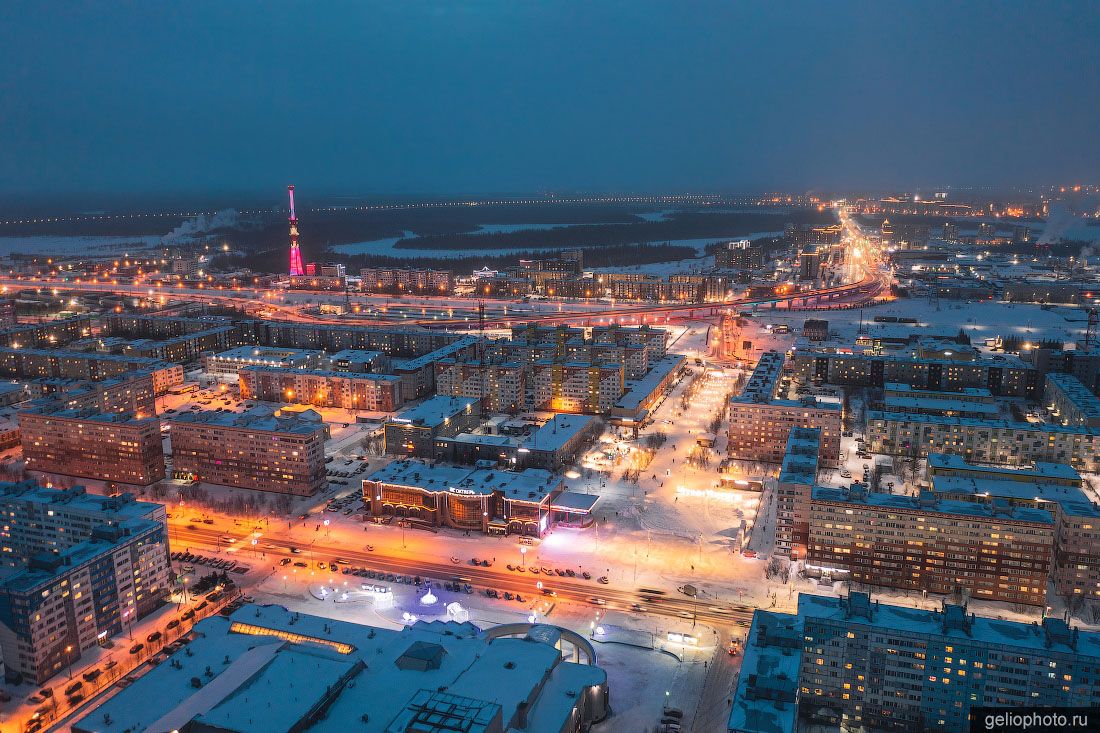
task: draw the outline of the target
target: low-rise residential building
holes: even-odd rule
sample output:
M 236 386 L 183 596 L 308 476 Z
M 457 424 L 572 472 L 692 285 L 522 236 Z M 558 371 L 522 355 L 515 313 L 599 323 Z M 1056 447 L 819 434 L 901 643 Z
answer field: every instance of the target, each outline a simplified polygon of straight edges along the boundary
M 828 339 L 829 335 L 829 321 L 821 319 L 806 319 L 803 324 L 802 336 L 811 341 L 823 341 Z
M 1053 420 L 1060 424 L 1075 427 L 1100 427 L 1100 399 L 1074 376 L 1062 373 L 1051 373 L 1046 375 L 1043 402 Z
M 746 641 L 744 659 L 733 699 L 727 731 L 731 733 L 793 733 L 815 723 L 849 728 L 952 732 L 969 730 L 971 709 L 982 706 L 1016 709 L 1055 706 L 1092 706 L 1100 704 L 1100 689 L 1095 672 L 1100 663 L 1100 633 L 1073 628 L 1059 618 L 1047 616 L 1040 623 L 1017 622 L 976 616 L 964 605 L 944 604 L 941 610 L 922 610 L 873 601 L 866 593 L 853 592 L 842 598 L 801 593 L 796 615 L 756 610 Z
M 312 411 L 281 415 L 260 407 L 241 413 L 204 411 L 193 413 L 178 413 L 169 420 L 174 473 L 178 476 L 214 484 L 302 496 L 312 495 L 327 486 L 324 446 L 329 431 L 318 414 Z
M 1079 470 L 1092 472 L 1100 469 L 1100 428 L 1066 426 L 1049 423 L 1020 422 L 869 410 L 866 414 L 867 420 L 866 436 L 868 448 L 873 452 L 920 459 L 931 453 L 950 453 L 959 455 L 971 462 L 1018 466 L 1039 462 L 1066 463 Z
M 437 439 L 451 437 L 471 432 L 480 424 L 481 410 L 479 398 L 469 397 L 454 397 L 446 395 L 436 395 L 418 404 L 404 408 L 386 422 L 384 426 L 384 449 L 387 454 L 428 458 L 436 457 Z
M 35 401 L 18 414 L 25 468 L 30 471 L 81 477 L 128 485 L 147 486 L 165 478 L 165 465 L 159 421 L 153 417 L 139 417 L 121 413 L 102 413 L 97 408 L 69 409 L 62 401 L 44 399 Z
M 38 684 L 80 659 L 84 652 L 109 639 L 163 604 L 169 593 L 169 552 L 163 505 L 134 501 L 131 495 L 107 497 L 87 495 L 82 487 L 63 490 L 45 489 L 30 481 L 16 484 L 0 483 L 0 503 L 5 517 L 3 562 L 9 567 L 0 580 L 0 646 L 7 669 Z
M 347 409 L 389 412 L 399 409 L 402 404 L 401 380 L 399 376 L 364 372 L 341 372 L 311 369 L 289 369 L 266 366 L 243 366 L 238 370 L 241 399 L 249 399 Z
M 1031 605 L 1046 605 L 1047 582 L 1054 556 L 1055 524 L 1048 511 L 1011 505 L 999 499 L 987 505 L 941 498 L 928 489 L 916 497 L 870 492 L 858 483 L 847 489 L 814 487 L 811 498 L 807 563 L 823 569 L 849 571 L 853 582 L 942 594 L 961 594 L 980 599 Z

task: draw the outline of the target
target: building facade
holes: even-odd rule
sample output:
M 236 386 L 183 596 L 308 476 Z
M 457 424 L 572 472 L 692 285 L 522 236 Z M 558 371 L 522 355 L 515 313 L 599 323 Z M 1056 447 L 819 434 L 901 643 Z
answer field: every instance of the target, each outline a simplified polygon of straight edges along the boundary
M 163 505 L 134 501 L 131 495 L 108 497 L 87 495 L 81 487 L 64 490 L 45 489 L 32 482 L 0 485 L 0 505 L 6 518 L 2 541 L 8 551 L 2 560 L 17 569 L 0 579 L 0 645 L 7 668 L 38 684 L 80 659 L 83 653 L 117 634 L 162 605 L 169 594 L 169 551 Z
M 175 474 L 207 483 L 301 496 L 311 496 L 327 485 L 324 448 L 328 430 L 317 414 L 310 411 L 281 417 L 257 408 L 243 414 L 206 412 L 177 414 L 170 419 L 173 466 Z
M 916 497 L 868 492 L 859 484 L 847 489 L 813 488 L 811 498 L 807 563 L 824 569 L 849 571 L 853 582 L 917 591 L 1031 605 L 1046 605 L 1047 583 L 1054 557 L 1055 525 L 1048 512 L 1026 507 L 1014 507 L 1001 501 L 986 505 L 941 498 L 928 489 Z
M 319 370 L 291 369 L 263 366 L 244 366 L 238 372 L 241 398 L 275 402 L 299 404 L 355 410 L 391 412 L 400 408 L 403 402 L 400 376 L 360 372 L 342 372 Z
M 1073 628 L 1059 618 L 1047 617 L 1037 624 L 978 617 L 962 605 L 944 604 L 941 610 L 930 611 L 873 602 L 867 594 L 854 592 L 843 598 L 803 594 L 799 598 L 797 615 L 756 611 L 749 632 L 742 669 L 732 705 L 728 731 L 740 733 L 792 733 L 821 720 L 822 713 L 833 712 L 832 727 L 878 730 L 958 732 L 970 730 L 969 714 L 974 707 L 989 706 L 1016 709 L 1050 706 L 1088 706 L 1100 703 L 1100 684 L 1095 671 L 1100 661 L 1100 634 Z
M 867 445 L 872 452 L 922 459 L 930 453 L 954 453 L 971 462 L 1018 466 L 1037 462 L 1066 463 L 1078 470 L 1092 472 L 1100 470 L 1100 428 L 1072 427 L 1052 424 L 950 417 L 868 410 L 867 415 Z
M 795 400 L 775 398 L 780 387 L 785 358 L 780 352 L 770 351 L 762 355 L 740 395 L 729 401 L 729 431 L 728 452 L 730 459 L 779 464 L 783 462 L 792 428 L 810 428 L 820 430 L 820 456 L 823 463 L 834 466 L 839 459 L 842 411 L 839 403 L 820 401 L 812 397 Z
M 481 410 L 479 398 L 469 397 L 453 397 L 441 394 L 426 400 L 417 405 L 403 409 L 384 424 L 384 449 L 387 454 L 423 458 L 431 458 L 436 456 L 438 438 L 452 437 L 473 431 L 480 423 Z
M 554 501 L 564 492 L 563 478 L 543 469 L 527 469 L 515 472 L 425 463 L 421 461 L 404 460 L 394 462 L 363 480 L 364 501 L 374 516 L 397 516 L 417 520 L 429 525 L 490 534 L 517 534 L 541 537 L 555 522 Z
M 25 468 L 30 471 L 81 477 L 134 486 L 147 486 L 165 478 L 165 466 L 159 420 L 152 417 L 140 418 L 118 413 L 102 413 L 95 409 L 68 409 L 58 402 L 44 401 L 18 413 Z

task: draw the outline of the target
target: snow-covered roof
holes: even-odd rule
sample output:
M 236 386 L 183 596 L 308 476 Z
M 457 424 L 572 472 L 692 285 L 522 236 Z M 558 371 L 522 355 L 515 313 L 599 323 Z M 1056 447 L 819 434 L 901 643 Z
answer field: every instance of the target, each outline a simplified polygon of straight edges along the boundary
M 877 508 L 907 510 L 930 514 L 956 515 L 987 519 L 997 517 L 1009 520 L 1053 525 L 1053 520 L 1049 512 L 1028 507 L 1000 506 L 996 508 L 973 502 L 939 498 L 930 492 L 924 492 L 918 497 L 877 492 L 857 491 L 842 488 L 814 487 L 812 491 L 812 500 L 865 506 Z
M 479 402 L 478 398 L 441 395 L 436 395 L 416 405 L 402 409 L 389 421 L 393 423 L 409 423 L 433 428 L 464 412 L 472 410 Z
M 575 714 L 592 688 L 607 684 L 601 668 L 564 661 L 559 650 L 537 636 L 489 638 L 469 623 L 420 623 L 395 631 L 291 612 L 279 606 L 246 605 L 227 618 L 216 616 L 200 622 L 189 645 L 133 682 L 71 726 L 76 733 L 108 733 L 125 730 L 161 733 L 181 729 L 190 722 L 225 730 L 290 731 L 306 725 L 317 733 L 357 730 L 369 733 L 405 732 L 414 720 L 422 731 L 462 730 L 475 733 L 491 730 L 557 733 Z M 442 723 L 459 723 L 459 728 L 443 728 Z
M 558 451 L 577 435 L 593 424 L 595 417 L 587 415 L 565 414 L 557 414 L 524 440 L 522 447 L 532 450 L 551 452 Z
M 1100 507 L 1090 500 L 1081 488 L 1075 486 L 1029 482 L 1013 480 L 976 478 L 938 475 L 932 478 L 933 489 L 939 494 L 980 498 L 988 497 L 1040 503 L 1054 503 L 1060 505 L 1063 513 L 1070 516 L 1100 517 Z
M 431 464 L 411 459 L 392 462 L 367 476 L 364 480 L 399 486 L 414 487 L 425 491 L 489 496 L 498 492 L 506 499 L 540 502 L 562 486 L 561 478 L 544 469 L 530 468 L 519 471 L 507 471 L 491 469 L 476 469 L 444 463 Z
M 1045 462 L 1036 462 L 1028 467 L 1020 467 L 986 466 L 969 463 L 960 454 L 930 453 L 926 457 L 930 471 L 964 471 L 970 473 L 983 473 L 1000 476 L 1014 480 L 1054 480 L 1073 482 L 1080 485 L 1081 477 L 1078 471 L 1068 464 Z
M 632 411 L 638 409 L 640 405 L 651 397 L 653 393 L 666 378 L 686 362 L 686 356 L 679 354 L 668 354 L 653 364 L 644 377 L 629 384 L 628 391 L 616 402 L 615 408 Z

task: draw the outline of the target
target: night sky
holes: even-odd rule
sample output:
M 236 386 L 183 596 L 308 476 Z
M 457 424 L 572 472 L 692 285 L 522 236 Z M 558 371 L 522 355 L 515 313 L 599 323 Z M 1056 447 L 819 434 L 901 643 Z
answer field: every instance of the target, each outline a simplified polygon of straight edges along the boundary
M 1100 161 L 1100 2 L 968 3 L 521 2 L 190 2 L 6 2 L 0 5 L 0 133 L 0 194 L 278 191 L 290 181 L 305 189 L 346 195 L 572 191 L 647 192 L 1038 184 L 1094 180 Z

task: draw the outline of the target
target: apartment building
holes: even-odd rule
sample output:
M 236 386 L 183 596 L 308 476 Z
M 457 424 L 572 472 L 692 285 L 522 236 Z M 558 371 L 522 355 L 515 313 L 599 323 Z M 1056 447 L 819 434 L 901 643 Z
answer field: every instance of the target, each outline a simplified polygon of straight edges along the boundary
M 1031 708 L 1049 706 L 1094 706 L 1100 703 L 1100 688 L 1095 671 L 1100 665 L 1100 634 L 1073 628 L 1057 617 L 1046 617 L 1039 623 L 1016 622 L 975 616 L 963 605 L 944 604 L 941 610 L 923 610 L 872 601 L 866 593 L 853 592 L 844 598 L 800 594 L 796 615 L 756 610 L 746 643 L 744 657 L 727 729 L 732 733 L 795 733 L 827 713 L 836 714 L 834 723 L 852 729 L 959 732 L 970 730 L 969 715 L 973 707 Z
M 454 277 L 452 271 L 415 268 L 361 268 L 360 273 L 362 288 L 366 292 L 423 294 L 438 295 L 452 293 L 454 288 Z
M 158 395 L 165 394 L 171 387 L 184 383 L 184 372 L 181 365 L 143 357 L 45 349 L 0 347 L 0 375 L 26 379 L 75 379 L 97 381 L 135 371 L 148 371 L 152 373 L 154 393 Z
M 159 420 L 153 417 L 138 418 L 129 414 L 100 412 L 96 409 L 69 409 L 61 402 L 54 400 L 37 400 L 18 414 L 25 468 L 30 471 L 81 477 L 128 485 L 147 486 L 165 478 L 165 467 Z
M 400 376 L 359 372 L 342 372 L 308 369 L 290 369 L 267 366 L 252 365 L 240 367 L 238 371 L 239 386 L 242 399 L 249 399 L 355 410 L 390 412 L 399 409 L 403 402 Z
M 28 391 L 33 395 L 52 398 L 69 409 L 81 410 L 92 409 L 104 413 L 130 414 L 140 418 L 154 416 L 156 401 L 152 371 L 126 373 L 99 381 L 50 378 L 38 379 L 27 383 Z
M 1100 427 L 1100 399 L 1074 376 L 1062 373 L 1048 373 L 1046 377 L 1043 395 L 1043 403 L 1049 413 L 1052 420 L 1058 424 L 1075 427 Z
M 108 497 L 87 495 L 82 487 L 64 490 L 45 489 L 29 481 L 15 484 L 0 482 L 0 507 L 6 519 L 1 537 L 5 551 L 2 560 L 11 570 L 0 579 L 0 650 L 9 673 L 16 672 L 38 684 L 80 659 L 83 653 L 113 636 L 162 605 L 169 592 L 169 552 L 163 505 L 134 501 L 131 495 Z
M 1100 600 L 1100 507 L 1083 492 L 1081 476 L 1068 465 L 1044 464 L 1028 469 L 1017 470 L 1009 468 L 969 465 L 953 456 L 933 454 L 928 458 L 930 479 L 936 495 L 944 498 L 987 505 L 1000 501 L 1014 507 L 1026 507 L 1047 511 L 1055 522 L 1055 548 L 1051 576 L 1057 594 L 1072 604 Z
M 847 489 L 813 487 L 810 506 L 808 564 L 823 568 L 849 571 L 853 582 L 941 594 L 962 594 L 974 598 L 1030 605 L 1045 605 L 1048 578 L 1054 559 L 1055 525 L 1049 512 L 996 500 L 987 505 L 941 498 L 929 489 L 915 497 L 869 492 L 857 483 Z
M 1083 486 L 1083 479 L 1080 473 L 1071 466 L 1063 463 L 1035 462 L 1025 466 L 1015 466 L 1011 468 L 1000 466 L 981 465 L 967 462 L 962 456 L 943 453 L 931 453 L 927 455 L 926 464 L 929 479 L 933 481 L 940 476 L 952 476 L 981 479 L 1013 480 L 1028 483 L 1078 487 Z
M 925 390 L 959 392 L 967 388 L 983 388 L 998 396 L 1013 396 L 1038 399 L 1042 391 L 1041 373 L 1010 354 L 988 358 L 957 358 L 964 347 L 955 346 L 928 353 L 905 355 L 887 355 L 868 353 L 841 353 L 811 350 L 797 352 L 792 359 L 792 373 L 798 380 L 855 387 L 883 387 L 888 383 L 898 383 Z
M 654 361 L 662 358 L 666 355 L 669 335 L 667 330 L 648 325 L 634 326 L 626 326 L 618 324 L 613 324 L 605 326 L 594 326 L 591 330 L 591 339 L 596 343 L 613 343 L 623 345 L 644 345 L 648 347 L 649 360 Z
M 625 378 L 629 380 L 642 378 L 650 369 L 648 344 L 623 344 L 590 342 L 580 339 L 571 339 L 563 345 L 563 360 L 574 362 L 581 361 L 619 363 L 623 365 Z
M 202 356 L 209 352 L 223 352 L 239 347 L 244 343 L 239 327 L 235 325 L 225 325 L 172 337 L 163 340 L 147 339 L 139 339 L 131 341 L 122 348 L 123 355 L 136 356 L 183 364 L 199 361 Z
M 604 364 L 589 362 L 557 362 L 550 360 L 540 360 L 531 365 L 528 380 L 529 402 L 532 409 L 591 414 L 608 414 L 623 394 L 625 382 L 623 364 Z
M 785 359 L 783 354 L 770 350 L 762 355 L 741 394 L 731 399 L 729 405 L 729 431 L 728 454 L 731 459 L 779 464 L 783 462 L 790 433 L 793 428 L 815 428 L 820 430 L 820 456 L 823 463 L 834 466 L 839 459 L 842 411 L 839 402 L 809 397 L 796 400 L 776 399 L 775 395 L 780 388 Z
M 866 438 L 870 451 L 921 459 L 930 453 L 950 453 L 959 455 L 971 462 L 1018 466 L 1037 462 L 1066 463 L 1078 470 L 1092 472 L 1100 470 L 1100 428 L 1066 426 L 1047 423 L 1016 422 L 1007 420 L 990 420 L 868 410 Z
M 326 486 L 324 444 L 327 437 L 327 428 L 317 413 L 309 411 L 283 415 L 273 414 L 271 410 L 258 407 L 243 413 L 222 413 L 214 412 L 178 413 L 169 420 L 174 473 L 207 483 L 302 496 L 312 495 Z
M 69 318 L 30 324 L 10 325 L 0 329 L 0 346 L 14 348 L 52 348 L 64 345 L 91 334 L 92 320 L 90 316 L 82 315 Z
M 763 243 L 755 243 L 749 240 L 730 241 L 719 246 L 715 254 L 715 267 L 722 269 L 758 269 L 763 267 L 765 257 Z
M 527 408 L 527 368 L 519 362 L 490 363 L 481 361 L 462 361 L 449 358 L 436 361 L 434 365 L 436 390 L 439 395 L 480 399 L 485 411 L 514 413 Z
M 777 514 L 775 532 L 776 553 L 794 559 L 805 558 L 809 532 L 809 517 L 812 491 L 818 471 L 821 436 L 821 429 L 795 427 L 790 432 L 777 484 Z
M 389 373 L 391 366 L 391 360 L 382 351 L 352 349 L 346 349 L 337 352 L 326 354 L 320 368 L 340 372 L 364 372 Z
M 887 383 L 884 387 L 881 407 L 883 411 L 987 419 L 996 419 L 1000 414 L 1000 409 L 991 392 L 983 388 L 965 388 L 958 392 L 915 389 L 909 385 L 893 383 Z

